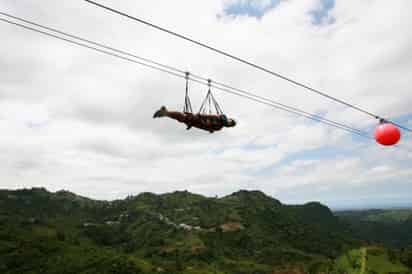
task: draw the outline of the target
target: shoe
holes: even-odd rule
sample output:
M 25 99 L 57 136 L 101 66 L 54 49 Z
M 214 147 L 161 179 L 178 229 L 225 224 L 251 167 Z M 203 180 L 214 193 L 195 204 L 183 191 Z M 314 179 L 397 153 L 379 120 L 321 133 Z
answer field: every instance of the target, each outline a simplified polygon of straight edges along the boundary
M 153 118 L 165 117 L 164 116 L 166 115 L 167 111 L 166 107 L 164 106 L 162 106 L 159 110 L 154 113 Z

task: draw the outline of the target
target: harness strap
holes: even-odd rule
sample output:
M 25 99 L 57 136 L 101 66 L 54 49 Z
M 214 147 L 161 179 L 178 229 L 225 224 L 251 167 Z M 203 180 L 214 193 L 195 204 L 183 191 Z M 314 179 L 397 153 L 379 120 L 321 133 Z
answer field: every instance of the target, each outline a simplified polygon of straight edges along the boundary
M 223 112 L 217 101 L 214 97 L 211 91 L 211 81 L 209 78 L 208 83 L 208 91 L 206 96 L 204 100 L 203 101 L 198 113 L 208 114 L 206 113 L 212 114 L 212 104 L 217 115 L 221 115 L 224 113 Z
M 185 102 L 183 110 L 183 112 L 187 112 L 191 113 L 193 112 L 191 104 L 190 99 L 188 92 L 189 92 L 188 85 L 190 73 L 188 72 L 186 72 L 185 75 L 186 83 L 185 98 Z

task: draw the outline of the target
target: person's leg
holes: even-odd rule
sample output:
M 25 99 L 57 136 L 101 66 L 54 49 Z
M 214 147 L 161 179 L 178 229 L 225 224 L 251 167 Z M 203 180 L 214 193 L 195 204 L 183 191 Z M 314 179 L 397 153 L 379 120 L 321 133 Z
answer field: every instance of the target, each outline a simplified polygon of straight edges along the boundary
M 156 111 L 154 115 L 153 114 L 153 118 L 166 117 L 170 117 L 168 118 L 174 119 L 178 121 L 183 123 L 186 122 L 186 117 L 185 113 L 174 111 L 169 111 L 165 108 L 167 107 L 162 106 L 160 110 Z
M 181 112 L 173 111 L 168 111 L 166 116 L 172 119 L 174 119 L 180 122 L 185 123 L 187 122 L 187 115 Z

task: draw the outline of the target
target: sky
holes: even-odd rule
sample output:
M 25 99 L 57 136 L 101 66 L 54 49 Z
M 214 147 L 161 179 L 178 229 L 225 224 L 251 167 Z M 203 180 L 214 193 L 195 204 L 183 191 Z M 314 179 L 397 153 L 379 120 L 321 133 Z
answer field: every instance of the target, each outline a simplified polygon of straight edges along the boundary
M 170 119 L 152 119 L 153 113 L 163 105 L 173 110 L 181 110 L 184 102 L 184 80 L 102 54 L 34 33 L 0 22 L 0 32 L 4 35 L 0 47 L 0 189 L 44 187 L 51 191 L 68 190 L 91 198 L 113 200 L 144 192 L 162 193 L 184 190 L 209 196 L 225 196 L 239 190 L 260 190 L 286 204 L 299 204 L 317 200 L 333 208 L 353 208 L 403 206 L 412 204 L 412 141 L 410 133 L 403 132 L 399 148 L 381 146 L 372 141 L 216 90 L 214 94 L 227 115 L 237 120 L 237 126 L 212 134 L 196 129 L 186 130 L 184 125 Z M 254 0 L 164 1 L 100 0 L 104 4 L 179 32 L 269 68 L 344 100 L 408 126 L 412 127 L 411 93 L 412 63 L 411 1 L 349 0 Z M 367 131 L 372 136 L 376 120 L 245 65 L 192 44 L 97 8 L 81 0 L 19 0 L 0 0 L 0 10 L 117 48 L 273 99 Z M 197 110 L 206 92 L 205 87 L 190 83 L 191 103 Z

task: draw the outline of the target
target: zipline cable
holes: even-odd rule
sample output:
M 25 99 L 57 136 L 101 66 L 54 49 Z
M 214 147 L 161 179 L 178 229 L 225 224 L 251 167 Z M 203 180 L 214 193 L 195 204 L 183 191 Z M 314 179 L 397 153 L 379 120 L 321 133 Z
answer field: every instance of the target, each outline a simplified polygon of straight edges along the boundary
M 54 28 L 42 25 L 29 20 L 18 17 L 4 12 L 0 12 L 0 16 L 1 15 L 21 21 L 47 30 L 73 38 L 79 40 L 83 42 L 89 43 L 99 47 L 119 53 L 131 57 L 133 57 L 142 61 L 148 62 L 179 73 L 185 73 L 185 72 L 169 66 L 155 62 L 155 61 L 147 59 L 137 55 L 126 52 L 122 50 L 117 49 L 110 46 L 95 42 L 88 39 L 86 39 L 76 35 L 70 34 L 66 32 L 58 30 Z
M 412 132 L 412 130 L 388 119 L 380 117 L 379 115 L 373 113 L 353 104 L 344 101 L 319 90 L 285 76 L 271 70 L 260 65 L 251 62 L 224 51 L 208 45 L 199 41 L 189 37 L 170 30 L 155 24 L 120 11 L 112 8 L 91 0 L 83 0 L 91 4 L 109 11 L 122 16 L 146 25 L 156 29 L 167 33 L 190 42 L 213 51 L 220 54 L 233 59 L 267 73 L 279 78 L 287 81 L 295 85 L 303 88 L 341 104 L 356 110 L 372 117 L 379 120 L 383 119 L 387 122 L 389 122 L 398 127 L 410 132 Z
M 287 107 L 281 107 L 273 103 L 268 99 L 261 97 L 261 100 L 254 98 L 252 96 L 257 97 L 249 92 L 250 96 L 244 96 L 238 92 L 234 92 L 227 89 L 216 86 L 214 86 L 216 89 L 233 94 L 256 101 L 298 115 L 320 122 L 342 129 L 369 139 L 373 139 L 365 133 L 361 131 L 339 123 L 332 121 L 323 119 L 323 118 L 314 114 L 307 113 L 295 108 L 296 111 L 291 110 L 292 108 L 285 105 Z M 169 71 L 165 69 L 159 68 L 155 66 L 134 60 L 106 51 L 81 43 L 64 38 L 39 30 L 17 23 L 4 19 L 0 18 L 1 21 L 21 27 L 25 29 L 37 32 L 58 39 L 80 46 L 84 47 L 125 60 L 158 70 L 180 78 L 186 77 L 177 73 Z M 203 85 L 207 85 L 206 83 L 193 79 L 189 79 L 192 81 Z M 270 102 L 263 102 L 263 100 L 269 101 Z M 155 64 L 161 65 L 159 62 Z M 245 92 L 240 90 L 239 90 L 241 92 Z
M 171 70 L 178 73 L 185 73 L 185 77 L 189 78 L 189 74 L 180 69 L 170 66 L 162 64 L 146 58 L 120 50 L 110 46 L 83 38 L 82 37 L 65 32 L 46 26 L 9 14 L 0 11 L 0 14 L 23 22 L 29 24 L 63 35 L 88 43 L 125 55 L 147 62 L 151 63 L 157 66 L 163 67 L 164 69 Z M 261 96 L 236 88 L 230 86 L 226 84 L 214 81 L 213 87 L 218 88 L 218 85 L 226 89 L 230 89 L 242 93 L 264 100 L 268 101 L 278 106 L 307 115 L 344 127 L 350 130 L 356 131 L 362 134 L 366 134 L 366 133 L 354 128 L 341 123 L 336 122 L 322 117 L 318 115 L 307 112 L 294 107 L 289 106 Z M 209 79 L 195 74 L 190 74 L 194 77 L 208 83 Z
M 309 119 L 329 125 L 363 137 L 369 139 L 374 139 L 366 133 L 362 131 L 340 123 L 325 119 L 317 115 L 313 114 L 282 104 L 277 103 L 263 97 L 254 95 L 251 93 L 236 89 L 224 84 L 218 83 L 224 87 L 211 84 L 216 89 L 258 102 L 284 111 L 308 118 Z M 177 77 L 185 79 L 187 75 L 182 75 L 174 71 L 182 71 L 169 66 L 166 66 L 159 63 L 153 62 L 157 64 L 157 66 L 138 61 L 104 50 L 82 43 L 62 37 L 40 30 L 15 22 L 10 21 L 0 17 L 0 21 L 10 24 L 54 38 L 96 51 L 134 63 L 154 69 L 168 74 Z M 191 81 L 208 87 L 209 84 L 203 81 L 191 78 Z M 158 67 L 159 66 L 173 68 L 174 72 L 166 69 Z M 35 25 L 42 27 L 39 23 Z M 65 33 L 59 31 L 61 35 Z M 71 35 L 72 38 L 77 36 Z M 148 62 L 152 60 L 146 59 Z M 49 28 L 50 31 L 53 28 Z M 121 50 L 115 50 L 119 52 Z M 93 42 L 95 44 L 99 44 L 94 42 Z M 204 77 L 196 76 L 202 78 Z
M 267 101 L 278 106 L 292 111 L 297 112 L 323 120 L 346 128 L 355 131 L 357 131 L 362 134 L 368 134 L 360 130 L 344 124 L 334 121 L 328 119 L 312 113 L 307 112 L 298 108 L 286 105 L 287 104 L 280 103 L 271 99 L 266 98 L 252 93 L 244 90 L 233 87 L 230 86 L 220 82 L 213 82 L 216 84 L 212 86 L 218 89 L 222 87 L 225 89 L 228 89 L 236 91 L 262 100 Z M 199 77 L 195 75 L 194 75 L 192 76 Z
M 114 53 L 96 48 L 83 43 L 81 43 L 62 37 L 33 28 L 28 26 L 23 25 L 19 23 L 13 22 L 3 18 L 0 18 L 0 21 L 10 24 L 32 31 L 48 36 L 61 40 L 77 45 L 83 47 L 100 52 L 101 53 L 105 54 L 125 60 L 155 69 L 181 78 L 185 78 L 184 77 L 177 73 L 148 64 L 128 58 Z
M 24 19 L 13 15 L 2 12 L 0 14 L 38 27 L 79 40 L 88 43 L 110 50 L 132 57 L 136 58 L 143 61 L 148 62 L 153 64 L 178 73 L 183 73 L 183 70 L 178 69 L 178 68 L 162 64 L 146 58 L 129 53 L 123 50 L 120 50 L 104 44 L 95 42 L 85 38 L 65 32 Z M 350 130 L 357 131 L 362 134 L 366 134 L 366 133 L 352 127 L 333 121 L 329 120 L 318 115 L 307 112 L 294 107 L 288 106 L 275 101 L 270 99 L 265 98 L 249 92 L 235 88 L 219 82 L 214 82 L 214 83 L 227 89 L 231 89 L 236 91 L 242 93 L 264 100 L 268 101 L 278 106 L 285 108 L 308 115 L 314 117 L 318 119 L 322 119 L 328 122 L 336 124 L 340 126 L 345 127 Z M 192 74 L 193 77 L 201 80 L 209 82 L 209 79 L 195 74 Z M 185 71 L 185 77 L 189 78 L 189 73 Z M 218 87 L 214 86 L 216 88 L 220 88 Z

